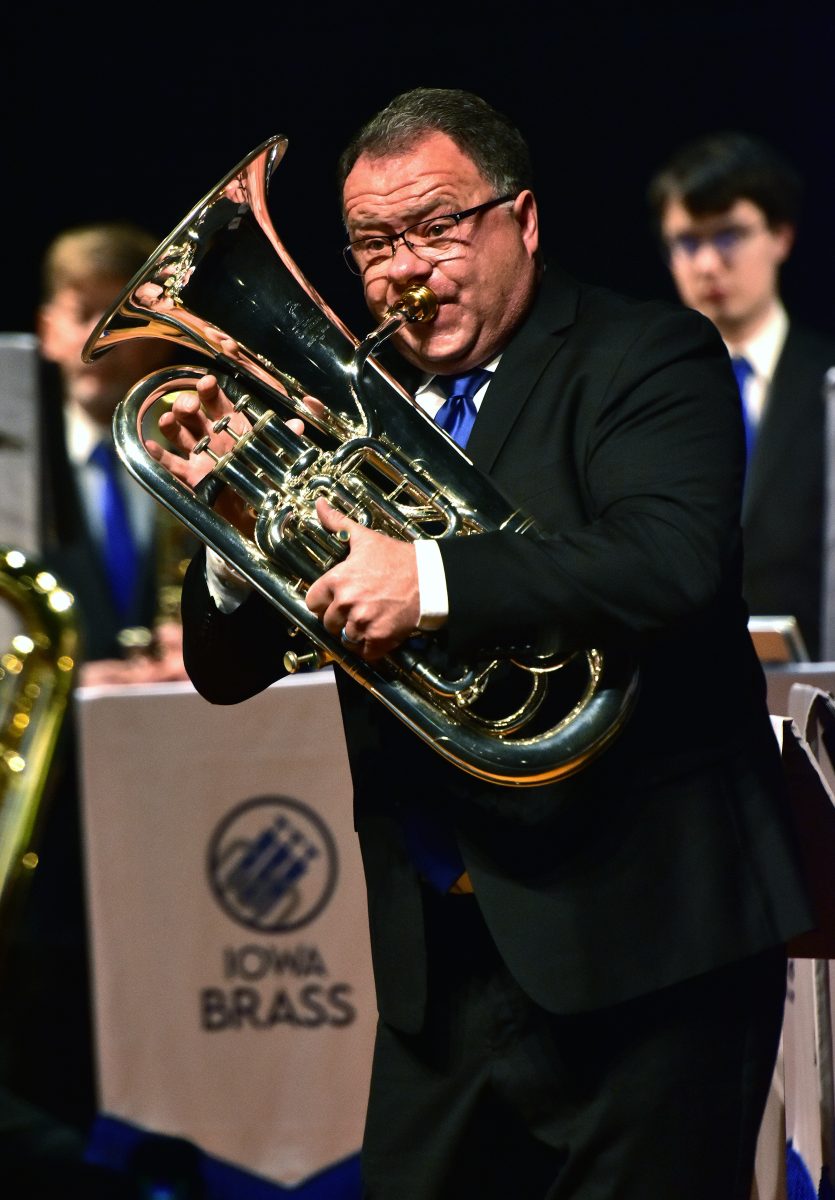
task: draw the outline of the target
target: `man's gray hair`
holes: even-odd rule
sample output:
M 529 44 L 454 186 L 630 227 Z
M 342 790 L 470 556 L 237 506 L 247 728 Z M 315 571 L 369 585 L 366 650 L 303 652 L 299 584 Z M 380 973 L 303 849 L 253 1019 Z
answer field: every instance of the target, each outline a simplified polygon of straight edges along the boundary
M 532 186 L 532 169 L 529 149 L 522 135 L 509 119 L 474 94 L 459 89 L 419 88 L 400 94 L 364 125 L 343 152 L 338 163 L 338 181 L 341 197 L 346 179 L 359 157 L 365 155 L 375 158 L 386 157 L 408 150 L 429 133 L 438 132 L 447 134 L 472 161 L 479 172 L 491 185 L 497 196 L 517 192 Z

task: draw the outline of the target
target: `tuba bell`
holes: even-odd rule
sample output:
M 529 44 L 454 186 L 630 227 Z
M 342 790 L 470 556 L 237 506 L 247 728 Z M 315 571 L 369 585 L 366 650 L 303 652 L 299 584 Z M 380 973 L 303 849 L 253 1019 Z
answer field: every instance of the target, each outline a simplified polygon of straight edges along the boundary
M 270 180 L 288 145 L 277 135 L 256 148 L 186 215 L 99 322 L 82 352 L 86 362 L 127 338 L 156 337 L 178 344 L 190 361 L 146 376 L 129 391 L 114 413 L 114 441 L 127 470 L 200 540 L 215 551 L 282 613 L 304 646 L 284 658 L 287 671 L 335 663 L 346 671 L 446 760 L 479 778 L 507 786 L 535 785 L 572 775 L 594 759 L 619 732 L 633 707 L 639 678 L 629 658 L 596 646 L 571 654 L 450 662 L 436 634 L 422 635 L 370 665 L 327 631 L 305 605 L 306 588 L 345 554 L 344 543 L 321 528 L 314 510 L 319 496 L 353 519 L 401 540 L 468 536 L 495 529 L 531 535 L 536 527 L 417 406 L 413 399 L 374 356 L 388 337 L 407 322 L 433 320 L 438 302 L 427 286 L 408 288 L 374 331 L 358 342 L 302 274 L 277 235 L 266 203 Z M 235 406 L 235 414 L 215 424 L 232 438 L 232 449 L 216 457 L 205 439 L 197 446 L 214 460 L 210 471 L 194 491 L 158 463 L 145 448 L 162 406 L 210 372 Z M 246 537 L 214 511 L 213 504 L 223 486 L 232 487 L 256 515 L 254 534 Z M 326 408 L 315 415 L 303 404 L 304 395 L 316 396 Z M 286 428 L 291 415 L 304 419 L 303 436 Z

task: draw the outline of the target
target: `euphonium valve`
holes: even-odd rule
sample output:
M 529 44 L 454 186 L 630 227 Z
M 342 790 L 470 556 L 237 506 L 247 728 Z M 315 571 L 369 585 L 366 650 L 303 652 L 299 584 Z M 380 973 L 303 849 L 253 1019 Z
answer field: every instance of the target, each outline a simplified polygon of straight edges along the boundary
M 401 540 L 470 536 L 496 529 L 529 536 L 536 527 L 433 423 L 373 355 L 403 324 L 434 320 L 439 301 L 425 284 L 409 287 L 361 343 L 352 335 L 301 273 L 276 234 L 267 206 L 269 179 L 286 149 L 286 139 L 275 136 L 256 149 L 195 206 L 139 272 L 100 323 L 83 350 L 86 361 L 120 341 L 136 337 L 163 337 L 211 364 L 170 367 L 139 380 L 120 404 L 114 418 L 114 442 L 127 468 L 171 513 L 258 589 L 310 645 L 284 661 L 289 670 L 305 660 L 339 665 L 448 761 L 486 781 L 524 787 L 574 774 L 599 754 L 623 726 L 636 696 L 637 674 L 625 658 L 597 646 L 567 655 L 452 663 L 434 634 L 408 642 L 381 661 L 369 664 L 329 633 L 305 605 L 306 590 L 345 553 L 343 545 L 319 525 L 314 506 L 319 496 L 356 521 Z M 203 444 L 211 470 L 193 491 L 154 460 L 145 445 L 160 406 L 211 371 L 236 409 L 215 428 L 228 434 L 228 450 L 220 456 Z M 255 513 L 253 534 L 247 537 L 218 514 L 212 505 L 222 487 L 232 488 Z M 291 415 L 303 418 L 305 433 L 295 434 L 285 423 Z M 306 408 L 302 398 L 313 395 L 325 405 L 322 414 Z

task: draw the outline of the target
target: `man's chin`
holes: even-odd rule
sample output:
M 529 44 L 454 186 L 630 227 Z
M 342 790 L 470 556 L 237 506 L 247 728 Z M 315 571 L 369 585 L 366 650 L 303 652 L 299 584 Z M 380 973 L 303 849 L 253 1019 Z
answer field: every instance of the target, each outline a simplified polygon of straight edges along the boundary
M 694 305 L 701 313 L 712 321 L 717 322 L 730 318 L 729 306 L 724 298 L 706 297 L 698 303 Z
M 409 329 L 396 341 L 398 351 L 410 362 L 428 373 L 450 373 L 460 369 L 460 365 L 466 358 L 470 348 L 461 345 L 460 339 L 454 339 L 445 335 L 438 336 L 427 330 L 427 336 L 421 337 L 417 330 Z
M 79 407 L 93 420 L 101 424 L 105 424 L 110 421 L 117 406 L 132 385 L 126 384 L 123 389 L 112 386 L 103 387 L 100 383 L 90 380 L 78 380 L 76 386 L 72 387 L 71 395 L 73 402 Z

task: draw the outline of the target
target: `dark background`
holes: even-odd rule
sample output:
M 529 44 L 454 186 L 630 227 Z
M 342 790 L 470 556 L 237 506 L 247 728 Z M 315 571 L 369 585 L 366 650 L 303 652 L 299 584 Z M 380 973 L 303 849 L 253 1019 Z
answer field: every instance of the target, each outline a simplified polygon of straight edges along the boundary
M 357 335 L 369 328 L 356 283 L 345 268 L 333 168 L 338 152 L 363 120 L 398 92 L 419 85 L 464 87 L 478 92 L 512 117 L 527 135 L 533 151 L 547 254 L 582 277 L 639 295 L 674 296 L 650 232 L 643 193 L 650 175 L 679 143 L 703 132 L 734 126 L 765 137 L 782 150 L 806 178 L 807 194 L 798 243 L 783 278 L 789 308 L 819 328 L 835 330 L 835 139 L 835 2 L 789 3 L 617 4 L 578 0 L 572 5 L 508 0 L 505 5 L 363 6 L 356 11 L 314 3 L 254 10 L 241 2 L 214 10 L 198 5 L 31 5 L 12 14 L 3 56 L 6 68 L 5 167 L 12 167 L 3 189 L 7 202 L 0 329 L 33 329 L 40 258 L 50 237 L 70 224 L 100 218 L 130 217 L 164 238 L 206 192 L 256 145 L 276 132 L 288 135 L 290 148 L 273 178 L 270 202 L 277 231 L 304 273 Z

